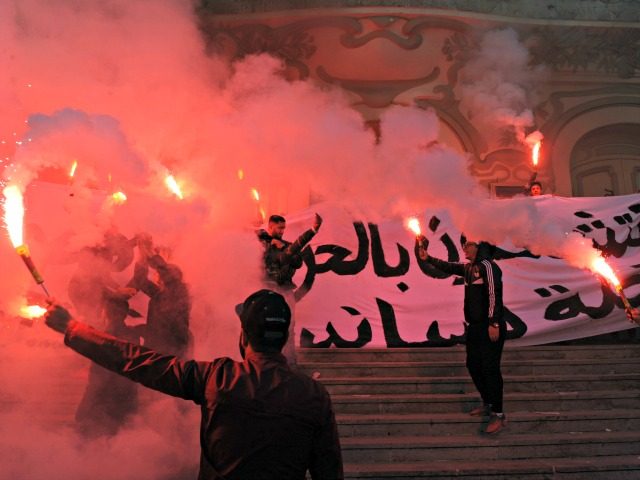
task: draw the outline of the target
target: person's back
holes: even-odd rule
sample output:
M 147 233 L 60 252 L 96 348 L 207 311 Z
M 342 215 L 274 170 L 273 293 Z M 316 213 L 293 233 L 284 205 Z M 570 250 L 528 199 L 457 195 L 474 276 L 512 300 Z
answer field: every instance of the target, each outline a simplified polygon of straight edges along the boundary
M 269 290 L 261 290 L 248 297 L 237 309 L 242 324 L 240 344 L 244 362 L 236 362 L 228 358 L 219 358 L 211 362 L 187 361 L 118 339 L 71 319 L 69 312 L 58 306 L 51 307 L 45 318 L 47 325 L 65 335 L 65 344 L 100 365 L 155 390 L 194 402 L 201 407 L 201 441 L 200 480 L 304 480 L 307 469 L 314 480 L 338 480 L 344 478 L 338 433 L 329 395 L 319 383 L 289 368 L 286 359 L 280 352 L 288 337 L 290 310 L 283 296 Z
M 218 359 L 212 364 L 211 373 L 206 383 L 206 404 L 202 406 L 202 431 L 203 447 L 200 479 L 217 478 L 211 466 L 226 479 L 274 479 L 303 480 L 308 468 L 314 478 L 325 479 L 338 478 L 341 471 L 339 443 L 329 396 L 323 386 L 305 375 L 291 370 L 282 354 L 256 352 L 249 348 L 244 362 L 236 362 L 227 358 Z

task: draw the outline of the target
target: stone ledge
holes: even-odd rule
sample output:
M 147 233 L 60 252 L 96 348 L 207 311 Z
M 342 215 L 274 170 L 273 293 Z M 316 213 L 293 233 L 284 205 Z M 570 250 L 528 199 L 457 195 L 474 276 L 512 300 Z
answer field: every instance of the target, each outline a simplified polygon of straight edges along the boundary
M 546 2 L 532 2 L 528 0 L 200 0 L 199 12 L 206 14 L 237 14 L 262 13 L 289 10 L 300 10 L 318 8 L 392 7 L 407 8 L 431 8 L 536 20 L 564 20 L 618 22 L 630 23 L 640 21 L 640 10 L 637 0 L 550 0 Z

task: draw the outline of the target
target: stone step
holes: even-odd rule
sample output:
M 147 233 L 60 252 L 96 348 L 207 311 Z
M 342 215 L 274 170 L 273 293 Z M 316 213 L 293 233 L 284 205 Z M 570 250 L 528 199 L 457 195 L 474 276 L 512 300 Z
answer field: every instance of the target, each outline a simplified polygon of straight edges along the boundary
M 353 362 L 299 363 L 305 372 L 317 372 L 326 377 L 405 377 L 409 376 L 440 377 L 452 377 L 468 375 L 464 362 L 395 362 L 379 362 L 359 363 Z M 575 360 L 570 363 L 560 363 L 554 360 L 548 360 L 502 361 L 502 370 L 505 375 L 552 375 L 561 372 L 567 374 L 619 374 L 636 372 L 640 371 L 640 356 L 637 358 L 619 359 L 585 359 Z
M 480 459 L 484 461 L 496 461 L 525 459 L 576 458 L 609 455 L 637 455 L 640 451 L 640 432 L 582 432 L 547 434 L 516 434 L 509 432 L 508 428 L 496 436 L 478 435 L 420 436 L 348 437 L 341 439 L 344 462 L 350 464 L 364 463 L 423 462 L 431 462 L 441 460 L 459 460 Z
M 437 413 L 405 414 L 338 414 L 337 419 L 341 438 L 356 437 L 417 436 L 423 435 L 432 436 L 458 435 L 479 433 L 484 424 L 482 418 L 469 416 L 465 413 Z M 580 410 L 548 412 L 517 412 L 508 414 L 509 434 L 538 433 L 542 434 L 599 431 L 640 431 L 640 411 L 635 410 Z
M 324 348 L 301 348 L 297 349 L 300 360 L 304 362 L 317 363 L 324 363 L 333 361 L 337 359 L 344 363 L 351 362 L 361 363 L 387 361 L 391 360 L 404 362 L 417 361 L 439 361 L 464 362 L 465 356 L 465 346 L 459 345 L 445 348 L 396 348 L 392 349 Z M 507 341 L 503 355 L 505 360 L 526 360 L 530 359 L 545 360 L 559 360 L 633 358 L 640 356 L 640 344 L 600 345 L 558 346 L 554 345 L 525 347 L 511 346 Z
M 382 394 L 405 393 L 468 393 L 476 390 L 468 374 L 460 377 L 325 377 L 321 375 L 318 379 L 332 395 L 347 394 Z M 576 391 L 585 389 L 592 390 L 620 390 L 636 388 L 640 385 L 640 372 L 601 375 L 597 374 L 577 374 L 528 376 L 507 375 L 503 376 L 506 387 L 510 392 L 545 392 Z
M 521 480 L 637 480 L 640 476 L 640 456 L 636 454 L 569 458 L 536 458 L 517 460 L 486 461 L 475 457 L 456 461 L 437 459 L 432 461 L 380 463 L 346 463 L 345 468 L 345 478 L 353 480 L 388 480 L 393 479 L 414 480 L 427 478 L 445 480 L 460 478 L 472 480 Z
M 467 412 L 478 404 L 478 396 L 475 392 L 465 394 L 420 394 L 332 395 L 335 412 L 343 414 L 361 414 L 442 413 L 462 413 Z M 618 391 L 587 391 L 527 393 L 527 392 L 506 393 L 504 397 L 504 408 L 507 413 L 539 411 L 549 412 L 577 410 L 640 409 L 640 389 Z

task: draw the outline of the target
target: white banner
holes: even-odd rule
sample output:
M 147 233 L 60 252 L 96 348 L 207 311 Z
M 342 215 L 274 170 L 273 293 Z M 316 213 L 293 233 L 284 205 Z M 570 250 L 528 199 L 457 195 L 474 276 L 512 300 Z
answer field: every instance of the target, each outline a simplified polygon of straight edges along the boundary
M 303 267 L 296 274 L 296 341 L 304 347 L 441 347 L 464 342 L 463 311 L 464 287 L 460 278 L 443 274 L 419 260 L 414 248 L 414 238 L 399 219 L 378 224 L 355 220 L 338 206 L 321 205 L 288 219 L 286 238 L 291 241 L 312 224 L 313 213 L 318 210 L 324 217 L 322 228 L 305 251 Z M 626 318 L 620 299 L 608 285 L 590 271 L 574 268 L 561 259 L 535 256 L 523 249 L 500 244 L 497 261 L 503 273 L 505 315 L 509 342 L 521 345 L 532 345 L 580 338 L 627 329 L 633 326 Z M 567 198 L 548 196 L 533 198 L 541 222 L 562 218 L 563 224 L 593 240 L 595 246 L 608 256 L 607 261 L 617 273 L 633 306 L 640 304 L 640 235 L 638 229 L 640 210 L 640 195 L 590 198 Z M 429 254 L 448 261 L 464 261 L 460 241 L 460 232 L 455 230 L 445 211 L 428 212 L 420 219 L 430 243 Z

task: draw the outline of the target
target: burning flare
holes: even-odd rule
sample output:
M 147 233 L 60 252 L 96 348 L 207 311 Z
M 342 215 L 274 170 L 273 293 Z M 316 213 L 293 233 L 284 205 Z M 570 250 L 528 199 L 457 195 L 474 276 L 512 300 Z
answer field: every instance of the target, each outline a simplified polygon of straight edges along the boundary
M 30 305 L 28 306 L 22 306 L 20 309 L 20 316 L 24 318 L 31 319 L 42 317 L 47 311 L 47 309 L 42 307 L 38 305 Z
M 16 248 L 23 245 L 23 230 L 24 210 L 23 197 L 19 188 L 15 185 L 10 185 L 4 188 L 3 193 L 5 198 L 4 207 L 4 220 L 13 247 Z
M 2 191 L 5 197 L 4 208 L 5 212 L 4 219 L 12 244 L 16 251 L 22 259 L 35 281 L 40 285 L 47 296 L 51 296 L 44 285 L 44 279 L 37 270 L 30 256 L 29 250 L 23 239 L 23 224 L 25 212 L 22 193 L 16 185 L 9 185 Z
M 183 199 L 183 194 L 180 187 L 177 182 L 173 175 L 170 174 L 165 177 L 165 183 L 168 189 L 181 200 Z
M 532 150 L 531 156 L 534 169 L 537 169 L 542 141 L 544 139 L 544 135 L 538 130 L 537 130 L 527 135 L 525 139 L 526 144 L 530 146 Z
M 239 180 L 243 180 L 244 178 L 244 171 L 241 169 L 239 169 L 237 173 L 238 178 Z
M 615 274 L 612 268 L 606 262 L 603 257 L 599 257 L 594 259 L 592 263 L 592 269 L 596 272 L 602 276 L 608 281 L 617 289 L 621 287 L 621 283 Z
M 115 204 L 122 204 L 126 202 L 127 200 L 127 196 L 122 192 L 121 191 L 117 191 L 112 194 L 112 199 Z
M 612 285 L 613 285 L 617 293 L 620 297 L 624 305 L 626 314 L 629 320 L 636 323 L 640 323 L 640 319 L 634 316 L 633 308 L 624 293 L 621 283 L 610 266 L 606 262 L 602 257 L 595 258 L 592 263 L 592 269 L 603 277 Z
M 78 165 L 78 161 L 76 160 L 74 160 L 69 173 L 69 177 L 73 178 L 75 174 Z
M 408 229 L 410 229 L 418 238 L 421 234 L 421 228 L 419 220 L 415 217 L 412 217 L 407 220 L 406 225 Z
M 539 160 L 539 154 L 541 146 L 541 142 L 539 141 L 533 146 L 532 151 L 532 161 L 534 168 L 537 168 Z
M 257 189 L 256 188 L 252 188 L 251 190 L 251 194 L 253 198 L 257 203 L 258 207 L 258 213 L 262 222 L 266 221 L 266 212 L 262 205 L 260 203 L 260 195 Z

